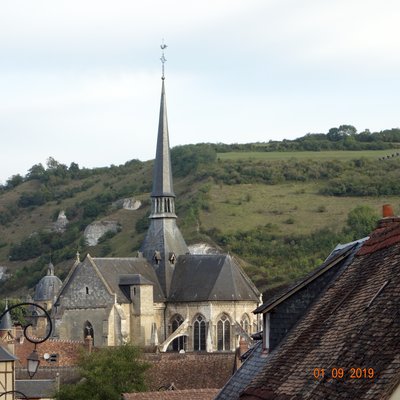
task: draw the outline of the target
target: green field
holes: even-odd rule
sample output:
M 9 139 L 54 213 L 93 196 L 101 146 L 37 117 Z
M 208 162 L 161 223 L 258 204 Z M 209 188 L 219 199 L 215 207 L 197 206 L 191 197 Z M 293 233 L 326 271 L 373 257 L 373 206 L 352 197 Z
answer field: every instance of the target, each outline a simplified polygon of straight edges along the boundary
M 380 215 L 383 204 L 390 203 L 397 209 L 399 202 L 398 196 L 367 197 L 343 197 L 325 196 L 318 193 L 319 183 L 288 183 L 276 185 L 249 184 L 235 185 L 213 185 L 210 191 L 210 212 L 203 211 L 200 217 L 202 226 L 205 230 L 216 228 L 225 233 L 230 233 L 239 230 L 247 230 L 270 223 L 276 226 L 278 232 L 283 235 L 298 234 L 306 235 L 326 227 L 335 230 L 340 230 L 345 226 L 348 212 L 358 205 L 367 205 L 373 208 Z
M 305 160 L 309 159 L 320 160 L 330 160 L 334 159 L 339 160 L 347 160 L 365 158 L 372 158 L 376 159 L 387 156 L 391 156 L 397 153 L 397 150 L 392 149 L 388 150 L 376 150 L 354 151 L 313 151 L 291 152 L 236 152 L 218 153 L 218 158 L 222 160 L 238 160 L 242 159 L 249 160 L 286 160 L 294 158 Z

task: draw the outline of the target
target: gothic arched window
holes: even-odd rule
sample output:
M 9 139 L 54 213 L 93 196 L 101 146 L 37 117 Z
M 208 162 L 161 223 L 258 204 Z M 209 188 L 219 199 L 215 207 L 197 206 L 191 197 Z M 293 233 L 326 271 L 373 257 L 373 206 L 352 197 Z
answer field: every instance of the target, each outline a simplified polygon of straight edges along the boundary
M 84 325 L 84 338 L 88 338 L 86 337 L 91 336 L 93 340 L 94 338 L 94 333 L 92 324 L 88 321 L 86 321 Z
M 251 332 L 251 329 L 250 320 L 247 314 L 244 314 L 241 319 L 240 324 L 243 330 L 248 334 L 252 333 Z
M 219 351 L 228 351 L 230 350 L 230 346 L 231 328 L 229 319 L 225 314 L 221 316 L 221 317 L 217 323 L 217 347 Z
M 205 351 L 206 349 L 206 324 L 205 319 L 202 315 L 198 315 L 193 324 L 193 350 L 196 351 Z
M 181 336 L 173 340 L 172 345 L 172 350 L 175 351 L 185 350 L 186 346 L 186 336 Z M 183 317 L 181 315 L 177 314 L 172 317 L 170 327 L 170 334 L 172 334 L 184 321 Z

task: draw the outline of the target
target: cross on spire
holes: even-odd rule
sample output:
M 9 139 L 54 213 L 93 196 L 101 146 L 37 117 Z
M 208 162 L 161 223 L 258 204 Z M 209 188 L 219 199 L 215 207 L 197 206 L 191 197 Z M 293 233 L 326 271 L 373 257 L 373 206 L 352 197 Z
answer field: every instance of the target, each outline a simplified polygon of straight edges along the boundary
M 162 77 L 163 81 L 165 79 L 164 70 L 165 62 L 168 60 L 165 58 L 164 51 L 168 46 L 164 43 L 164 38 L 160 47 L 162 51 L 162 54 L 160 59 L 162 64 Z

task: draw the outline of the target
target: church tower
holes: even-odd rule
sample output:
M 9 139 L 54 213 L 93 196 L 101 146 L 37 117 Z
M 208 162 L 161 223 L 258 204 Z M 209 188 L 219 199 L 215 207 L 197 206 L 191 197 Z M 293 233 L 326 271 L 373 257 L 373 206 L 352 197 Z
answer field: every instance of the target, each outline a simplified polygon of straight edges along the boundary
M 176 223 L 177 217 L 175 213 L 175 196 L 173 188 L 172 172 L 170 154 L 166 103 L 165 88 L 164 64 L 166 60 L 163 52 L 161 57 L 162 65 L 162 84 L 156 156 L 154 165 L 153 176 L 153 184 L 151 196 L 151 206 L 150 225 L 143 243 L 141 249 L 144 256 L 153 266 L 157 274 L 160 283 L 166 297 L 169 296 L 170 288 L 175 262 L 178 256 L 190 252 Z M 164 50 L 167 46 L 163 44 L 160 49 Z

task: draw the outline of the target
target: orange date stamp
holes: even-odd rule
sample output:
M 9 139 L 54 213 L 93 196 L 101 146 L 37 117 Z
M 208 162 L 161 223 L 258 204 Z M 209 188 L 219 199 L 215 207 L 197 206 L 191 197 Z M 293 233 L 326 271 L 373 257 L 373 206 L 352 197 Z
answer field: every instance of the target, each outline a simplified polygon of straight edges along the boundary
M 339 367 L 337 368 L 332 368 L 328 369 L 320 368 L 314 368 L 313 375 L 316 380 L 320 380 L 326 378 L 341 380 L 350 379 L 373 379 L 375 376 L 375 372 L 374 368 L 359 368 L 361 367 L 347 369 Z

